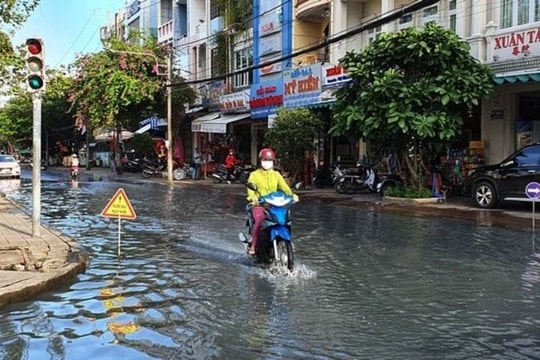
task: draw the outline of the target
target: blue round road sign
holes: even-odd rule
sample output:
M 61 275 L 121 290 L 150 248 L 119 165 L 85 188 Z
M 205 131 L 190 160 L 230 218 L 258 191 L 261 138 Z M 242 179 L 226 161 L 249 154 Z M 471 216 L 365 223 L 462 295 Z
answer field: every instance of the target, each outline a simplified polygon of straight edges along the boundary
M 534 200 L 540 198 L 540 183 L 536 182 L 531 182 L 526 185 L 525 192 L 526 194 L 529 198 Z

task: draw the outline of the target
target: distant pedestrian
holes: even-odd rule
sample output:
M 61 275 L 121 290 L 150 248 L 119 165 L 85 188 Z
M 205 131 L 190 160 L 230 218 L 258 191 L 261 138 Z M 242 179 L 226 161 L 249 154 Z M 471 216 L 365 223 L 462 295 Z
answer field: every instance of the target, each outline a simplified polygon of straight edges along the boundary
M 198 180 L 201 178 L 201 168 L 203 161 L 202 155 L 199 148 L 197 146 L 194 150 L 193 157 L 193 166 L 195 170 L 195 171 L 193 175 L 193 179 Z

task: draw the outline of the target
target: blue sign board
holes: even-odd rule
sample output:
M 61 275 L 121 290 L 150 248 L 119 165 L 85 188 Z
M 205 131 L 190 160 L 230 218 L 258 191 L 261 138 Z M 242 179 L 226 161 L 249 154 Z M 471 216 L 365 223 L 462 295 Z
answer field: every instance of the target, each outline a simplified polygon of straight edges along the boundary
M 540 198 L 540 183 L 536 182 L 531 182 L 527 184 L 525 190 L 526 195 L 531 199 L 535 200 L 539 198 Z

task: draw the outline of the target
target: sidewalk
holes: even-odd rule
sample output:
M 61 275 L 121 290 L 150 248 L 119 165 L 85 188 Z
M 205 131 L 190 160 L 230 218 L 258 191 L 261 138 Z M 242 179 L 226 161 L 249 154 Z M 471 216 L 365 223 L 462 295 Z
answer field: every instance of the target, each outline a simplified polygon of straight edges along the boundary
M 89 263 L 87 254 L 71 239 L 51 229 L 41 226 L 39 238 L 33 238 L 32 233 L 32 220 L 31 215 L 25 214 L 15 203 L 8 199 L 0 191 L 0 307 L 15 302 L 26 300 L 38 294 L 66 284 L 73 280 L 78 274 L 85 271 Z

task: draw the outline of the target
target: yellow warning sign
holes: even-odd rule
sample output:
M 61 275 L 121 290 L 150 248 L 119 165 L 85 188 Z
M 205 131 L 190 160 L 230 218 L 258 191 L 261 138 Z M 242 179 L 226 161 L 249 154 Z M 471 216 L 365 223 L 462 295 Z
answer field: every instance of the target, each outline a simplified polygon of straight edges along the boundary
M 128 198 L 125 192 L 122 188 L 119 188 L 115 194 L 108 203 L 105 207 L 100 216 L 115 218 L 120 218 L 133 220 L 137 217 Z

